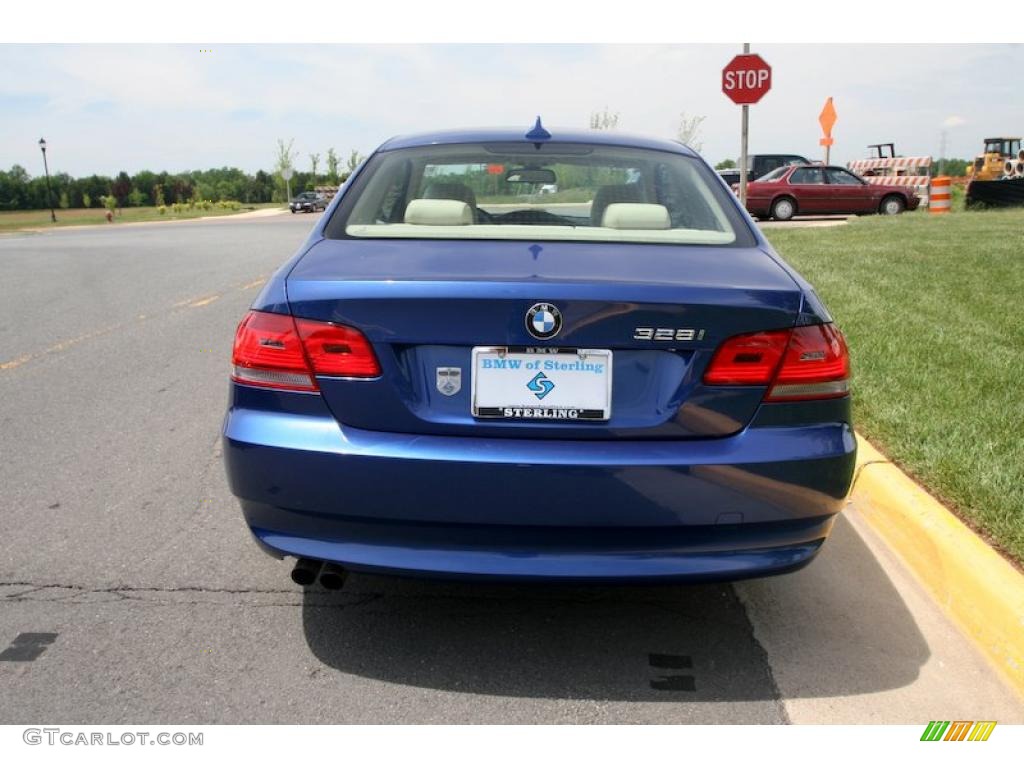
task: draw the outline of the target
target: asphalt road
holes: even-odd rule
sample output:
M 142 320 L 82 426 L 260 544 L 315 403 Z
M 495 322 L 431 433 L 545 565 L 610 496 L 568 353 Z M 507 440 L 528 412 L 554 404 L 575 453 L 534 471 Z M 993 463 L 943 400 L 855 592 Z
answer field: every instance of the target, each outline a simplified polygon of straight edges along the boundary
M 288 581 L 288 564 L 269 559 L 252 544 L 223 476 L 219 438 L 233 329 L 266 276 L 297 247 L 313 222 L 309 215 L 74 230 L 0 237 L 0 607 L 0 722 L 89 723 L 298 722 L 392 723 L 777 723 L 782 722 L 923 723 L 936 718 L 1024 722 L 1024 708 L 850 508 L 818 560 L 803 572 L 773 579 L 701 587 L 588 588 L 476 585 L 353 575 L 342 592 L 305 591 Z

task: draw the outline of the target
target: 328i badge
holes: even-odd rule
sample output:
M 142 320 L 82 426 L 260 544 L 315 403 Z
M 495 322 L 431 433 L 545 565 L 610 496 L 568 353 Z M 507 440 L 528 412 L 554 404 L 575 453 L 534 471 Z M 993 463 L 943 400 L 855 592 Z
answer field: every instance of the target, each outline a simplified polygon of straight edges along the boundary
M 806 565 L 820 552 L 851 485 L 856 445 L 850 417 L 849 356 L 845 341 L 811 287 L 780 258 L 707 163 L 679 143 L 609 133 L 547 130 L 538 122 L 529 130 L 457 131 L 393 139 L 378 149 L 340 191 L 298 252 L 270 279 L 237 330 L 223 448 L 227 475 L 255 541 L 275 558 L 295 557 L 294 580 L 336 588 L 356 570 L 482 578 L 602 581 L 725 580 L 787 572 Z

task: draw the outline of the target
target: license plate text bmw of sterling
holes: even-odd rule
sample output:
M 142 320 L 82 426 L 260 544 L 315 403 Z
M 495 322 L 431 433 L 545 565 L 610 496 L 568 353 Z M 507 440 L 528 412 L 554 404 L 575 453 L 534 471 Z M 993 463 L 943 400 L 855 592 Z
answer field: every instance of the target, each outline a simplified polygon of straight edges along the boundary
M 532 129 L 457 131 L 393 138 L 381 146 L 348 181 L 300 249 L 268 282 L 237 329 L 224 441 L 227 475 L 255 539 L 270 555 L 297 558 L 291 575 L 298 583 L 340 588 L 348 572 L 371 571 L 466 578 L 628 581 L 728 580 L 788 572 L 805 565 L 819 552 L 849 491 L 855 463 L 847 343 L 811 287 L 774 252 L 716 172 L 677 142 L 599 132 L 547 130 L 538 119 Z

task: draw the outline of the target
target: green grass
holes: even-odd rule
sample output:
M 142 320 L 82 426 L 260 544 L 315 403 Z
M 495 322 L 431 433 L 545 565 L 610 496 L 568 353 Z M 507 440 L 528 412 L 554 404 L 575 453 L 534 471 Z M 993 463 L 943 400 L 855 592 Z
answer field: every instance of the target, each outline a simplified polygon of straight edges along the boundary
M 56 210 L 57 224 L 51 223 L 49 210 L 18 211 L 0 211 L 0 232 L 28 229 L 44 229 L 54 227 L 107 224 L 105 217 L 105 210 L 100 208 Z M 175 214 L 169 205 L 164 215 L 160 214 L 158 208 L 152 206 L 128 207 L 123 209 L 115 216 L 113 224 L 129 222 L 158 221 L 192 219 L 204 216 L 228 215 L 269 207 L 284 208 L 283 203 L 271 204 L 244 204 L 239 211 L 226 210 L 215 206 L 208 210 L 192 209 Z
M 853 358 L 855 425 L 868 439 L 1019 563 L 1024 563 L 1024 302 L 1024 209 L 1011 211 L 961 212 L 941 217 L 924 214 L 859 219 L 839 228 L 769 229 L 766 234 L 785 259 L 812 283 L 847 336 Z

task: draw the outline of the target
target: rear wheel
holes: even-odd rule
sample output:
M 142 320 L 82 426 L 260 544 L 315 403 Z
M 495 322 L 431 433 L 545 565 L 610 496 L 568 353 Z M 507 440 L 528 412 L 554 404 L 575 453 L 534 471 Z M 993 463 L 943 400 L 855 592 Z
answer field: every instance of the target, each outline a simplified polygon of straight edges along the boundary
M 906 206 L 904 201 L 899 195 L 891 195 L 884 198 L 880 205 L 879 212 L 883 215 L 897 215 L 903 212 Z
M 795 215 L 796 209 L 795 202 L 790 198 L 783 197 L 777 200 L 773 203 L 771 213 L 772 218 L 781 221 L 788 221 Z

